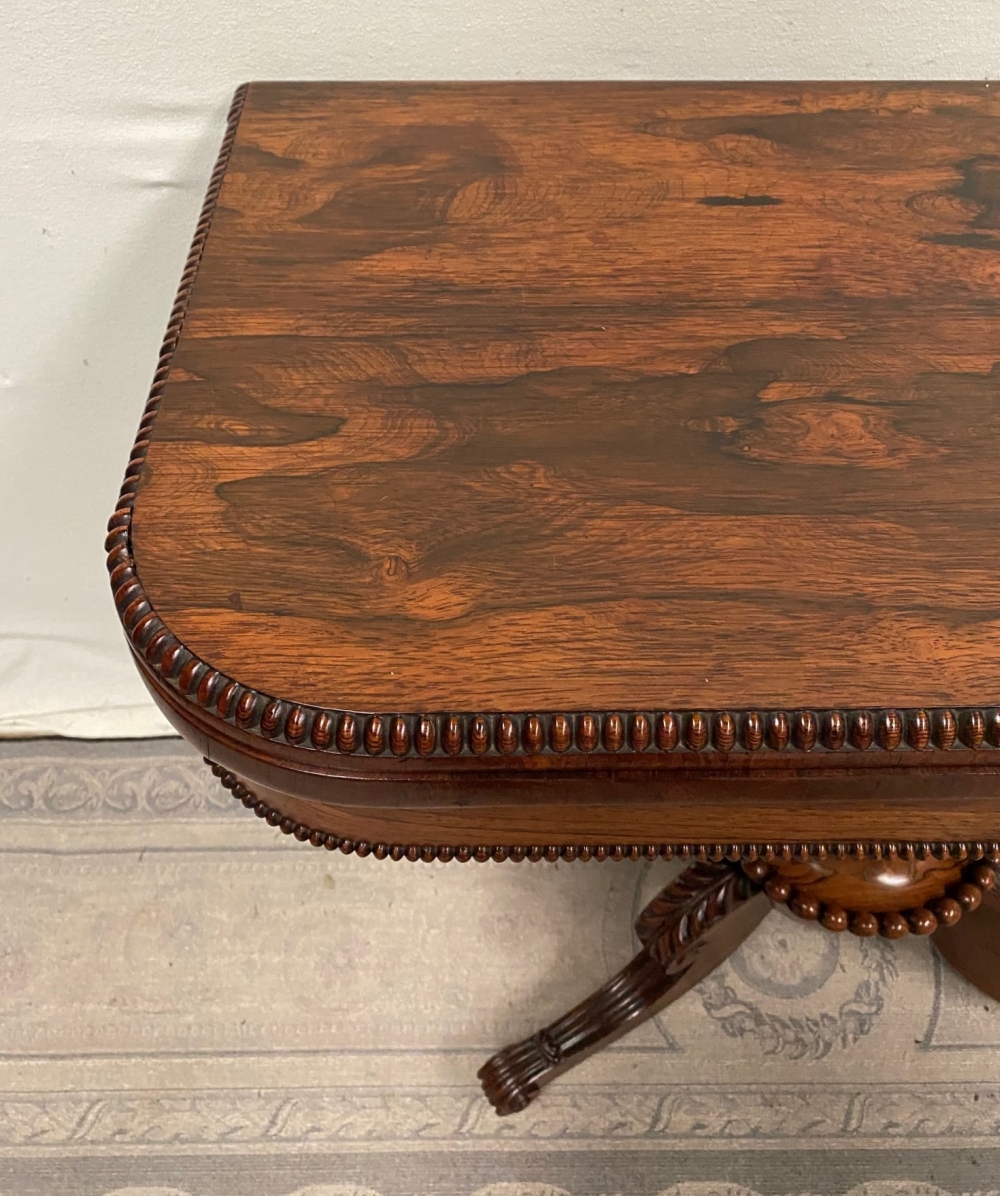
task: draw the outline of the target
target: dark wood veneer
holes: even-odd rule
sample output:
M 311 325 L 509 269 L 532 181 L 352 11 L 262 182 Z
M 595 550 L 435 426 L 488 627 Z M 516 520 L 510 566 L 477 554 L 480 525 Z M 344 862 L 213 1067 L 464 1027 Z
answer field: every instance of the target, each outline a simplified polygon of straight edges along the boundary
M 108 542 L 116 599 L 134 647 L 158 682 L 236 727 L 309 751 L 431 757 L 649 753 L 659 767 L 671 753 L 839 753 L 994 749 L 1000 739 L 995 577 L 1000 558 L 988 499 L 996 455 L 996 300 L 991 271 L 1000 166 L 1000 102 L 985 85 L 255 85 L 238 91 Z
M 252 84 L 237 91 L 106 544 L 112 591 L 141 675 L 155 701 L 242 803 L 289 835 L 330 850 L 414 861 L 684 858 L 692 863 L 639 918 L 642 951 L 616 978 L 548 1028 L 490 1059 L 480 1076 L 499 1113 L 523 1108 L 553 1076 L 677 997 L 735 948 L 774 902 L 832 932 L 958 935 L 944 950 L 957 968 L 993 993 L 1000 828 L 1000 296 L 1000 95 L 987 84 L 510 84 Z

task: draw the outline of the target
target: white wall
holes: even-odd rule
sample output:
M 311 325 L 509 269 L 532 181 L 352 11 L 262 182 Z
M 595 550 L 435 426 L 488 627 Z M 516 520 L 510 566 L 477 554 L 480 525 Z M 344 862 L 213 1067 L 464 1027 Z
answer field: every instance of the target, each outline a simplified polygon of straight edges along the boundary
M 154 734 L 167 731 L 134 674 L 110 601 L 102 552 L 104 525 L 112 509 L 232 90 L 251 78 L 996 78 L 1000 62 L 1000 2 L 994 0 L 424 0 L 4 0 L 0 6 L 0 734 L 48 732 L 89 736 Z

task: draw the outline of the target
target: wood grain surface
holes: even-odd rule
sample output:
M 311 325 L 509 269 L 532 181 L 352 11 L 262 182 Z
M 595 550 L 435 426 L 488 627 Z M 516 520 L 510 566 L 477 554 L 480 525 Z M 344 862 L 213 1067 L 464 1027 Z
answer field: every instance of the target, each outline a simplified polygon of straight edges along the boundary
M 647 711 L 646 743 L 661 710 L 679 710 L 674 742 L 693 751 L 748 746 L 747 713 L 757 709 L 764 746 L 808 749 L 838 740 L 861 746 L 939 746 L 989 746 L 991 714 L 958 710 L 1000 703 L 1000 537 L 1000 97 L 987 84 L 705 85 L 563 84 L 250 84 L 216 191 L 210 228 L 140 452 L 120 588 L 139 577 L 147 606 L 179 642 L 172 679 L 194 658 L 184 691 L 235 678 L 234 703 L 246 693 L 263 696 L 242 725 L 297 743 L 324 708 L 334 712 L 325 740 L 369 751 L 363 719 L 344 729 L 335 712 L 408 712 L 406 751 L 475 751 L 470 711 L 487 713 L 490 752 L 555 750 L 554 712 L 567 711 L 573 750 L 615 751 L 635 741 L 630 711 Z M 851 708 L 873 708 L 867 738 L 853 739 Z M 388 719 L 379 750 L 396 752 Z

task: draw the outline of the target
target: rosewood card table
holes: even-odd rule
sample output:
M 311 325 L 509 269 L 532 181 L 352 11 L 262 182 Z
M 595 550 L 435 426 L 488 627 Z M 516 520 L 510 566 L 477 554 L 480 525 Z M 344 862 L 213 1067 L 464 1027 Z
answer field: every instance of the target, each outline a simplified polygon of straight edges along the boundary
M 323 849 L 413 861 L 685 859 L 688 868 L 640 915 L 635 961 L 565 1017 L 489 1060 L 479 1075 L 498 1113 L 521 1110 L 551 1078 L 685 992 L 733 950 L 776 902 L 836 933 L 937 936 L 944 954 L 979 986 L 1000 997 L 1000 917 L 991 890 L 1000 849 L 1000 97 L 989 84 L 506 84 L 250 84 L 237 92 L 106 546 L 113 592 L 138 668 L 156 702 L 242 804 L 287 833 Z

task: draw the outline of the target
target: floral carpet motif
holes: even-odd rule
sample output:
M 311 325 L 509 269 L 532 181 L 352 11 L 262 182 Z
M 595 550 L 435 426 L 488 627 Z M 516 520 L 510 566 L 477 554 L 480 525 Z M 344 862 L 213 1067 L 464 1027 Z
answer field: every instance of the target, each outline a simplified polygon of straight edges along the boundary
M 926 940 L 871 941 L 829 935 L 776 909 L 723 967 L 661 1015 L 556 1082 L 520 1116 L 498 1120 L 482 1097 L 474 1073 L 490 1052 L 540 1027 L 602 983 L 638 949 L 630 923 L 676 866 L 664 863 L 414 864 L 342 856 L 302 845 L 246 815 L 187 746 L 170 740 L 132 743 L 0 742 L 0 1196 L 246 1196 L 408 1196 L 421 1192 L 466 1196 L 981 1196 L 1000 1193 L 1000 1007 L 954 975 Z

